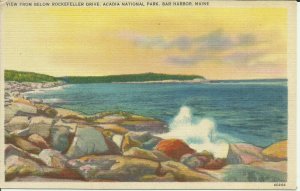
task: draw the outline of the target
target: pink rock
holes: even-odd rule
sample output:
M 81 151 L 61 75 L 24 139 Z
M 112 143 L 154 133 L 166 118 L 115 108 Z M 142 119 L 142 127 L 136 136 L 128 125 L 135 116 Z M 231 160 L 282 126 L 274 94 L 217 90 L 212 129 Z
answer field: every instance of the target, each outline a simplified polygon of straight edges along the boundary
M 243 143 L 239 143 L 237 144 L 230 144 L 229 147 L 227 158 L 227 163 L 230 164 L 249 164 L 255 162 L 261 161 L 263 160 L 263 156 L 261 153 L 263 149 L 250 144 Z

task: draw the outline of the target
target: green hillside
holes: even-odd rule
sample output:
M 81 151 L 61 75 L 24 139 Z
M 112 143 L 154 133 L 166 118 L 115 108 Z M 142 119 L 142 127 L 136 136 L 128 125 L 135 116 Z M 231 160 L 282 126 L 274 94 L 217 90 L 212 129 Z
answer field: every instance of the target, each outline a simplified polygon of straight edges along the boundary
M 204 77 L 196 75 L 173 75 L 165 74 L 149 73 L 146 73 L 142 74 L 132 74 L 120 75 L 100 76 L 87 76 L 81 77 L 73 76 L 63 77 L 59 78 L 59 79 L 68 83 L 102 83 L 121 82 L 139 82 L 152 81 L 173 80 L 187 80 L 200 79 L 204 79 Z
M 51 82 L 58 81 L 57 78 L 47 75 L 35 73 L 33 72 L 23 72 L 12 70 L 5 70 L 5 81 L 9 81 L 26 82 Z
M 133 74 L 120 75 L 100 76 L 75 76 L 57 77 L 31 72 L 24 72 L 12 70 L 5 70 L 5 81 L 29 82 L 52 82 L 60 80 L 65 82 L 74 84 L 83 83 L 101 83 L 124 82 L 140 82 L 151 81 L 174 80 L 186 80 L 201 79 L 205 79 L 204 77 L 196 75 L 179 75 L 159 74 L 155 73 Z

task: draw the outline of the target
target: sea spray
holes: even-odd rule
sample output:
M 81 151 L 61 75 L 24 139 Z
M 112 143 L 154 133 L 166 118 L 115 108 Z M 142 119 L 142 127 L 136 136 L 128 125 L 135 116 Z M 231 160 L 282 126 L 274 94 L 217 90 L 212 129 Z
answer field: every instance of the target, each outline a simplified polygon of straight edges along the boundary
M 169 126 L 170 131 L 167 133 L 159 135 L 163 138 L 176 138 L 181 139 L 185 141 L 194 149 L 200 152 L 206 150 L 213 153 L 215 157 L 221 158 L 225 158 L 227 156 L 228 148 L 228 144 L 224 139 L 219 138 L 217 130 L 215 121 L 211 118 L 200 118 L 193 116 L 192 112 L 190 108 L 186 106 L 182 106 L 179 112 L 171 122 Z

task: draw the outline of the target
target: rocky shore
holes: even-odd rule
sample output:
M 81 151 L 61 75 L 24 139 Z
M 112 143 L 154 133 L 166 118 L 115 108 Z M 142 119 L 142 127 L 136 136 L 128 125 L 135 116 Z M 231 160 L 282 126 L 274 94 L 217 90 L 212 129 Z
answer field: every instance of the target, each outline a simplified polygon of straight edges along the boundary
M 36 90 L 39 89 L 51 88 L 61 86 L 65 84 L 65 83 L 61 81 L 55 82 L 40 83 L 26 82 L 20 82 L 8 81 L 6 82 L 5 83 L 5 106 L 7 106 L 12 102 L 14 98 L 19 97 L 23 97 L 22 93 L 23 93 Z M 38 100 L 41 102 L 42 102 L 42 100 Z
M 105 112 L 91 116 L 87 116 L 77 112 L 59 108 L 54 108 L 46 104 L 42 100 L 26 99 L 22 93 L 42 88 L 48 88 L 63 85 L 63 82 L 39 83 L 29 83 L 5 82 L 5 174 L 6 181 L 128 181 L 149 182 L 196 181 L 263 182 L 282 182 L 287 180 L 287 140 L 275 143 L 266 148 L 261 148 L 247 143 L 229 144 L 228 154 L 226 158 L 216 158 L 213 153 L 204 150 L 200 152 L 194 150 L 186 143 L 179 139 L 162 139 L 157 135 L 168 131 L 168 126 L 165 122 L 155 119 L 124 112 Z

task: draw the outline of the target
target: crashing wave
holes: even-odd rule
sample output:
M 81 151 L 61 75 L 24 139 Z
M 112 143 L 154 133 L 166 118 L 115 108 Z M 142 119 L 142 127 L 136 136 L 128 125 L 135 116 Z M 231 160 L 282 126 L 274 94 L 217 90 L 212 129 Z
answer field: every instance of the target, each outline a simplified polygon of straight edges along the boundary
M 159 135 L 160 137 L 165 138 L 176 138 L 181 139 L 185 141 L 194 149 L 200 152 L 206 150 L 214 154 L 215 157 L 222 158 L 226 158 L 228 152 L 229 142 L 225 138 L 231 139 L 226 135 L 222 134 L 217 131 L 217 127 L 215 121 L 211 118 L 200 118 L 193 116 L 192 112 L 190 108 L 186 106 L 182 106 L 179 112 L 175 118 L 171 122 L 169 126 L 169 132 L 164 134 Z

